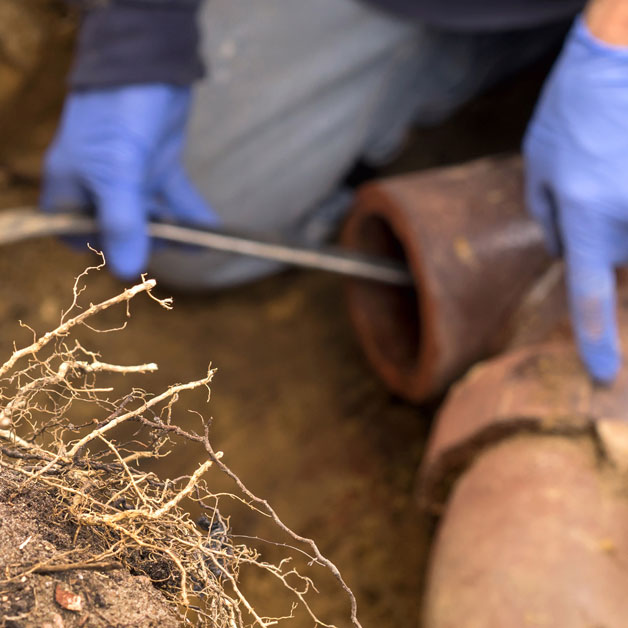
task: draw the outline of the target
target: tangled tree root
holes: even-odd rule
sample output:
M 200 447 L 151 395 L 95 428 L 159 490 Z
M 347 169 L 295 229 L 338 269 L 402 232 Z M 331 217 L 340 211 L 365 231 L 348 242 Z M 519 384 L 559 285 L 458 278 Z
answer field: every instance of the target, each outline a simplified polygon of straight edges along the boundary
M 199 431 L 185 431 L 177 422 L 178 403 L 187 391 L 209 388 L 213 373 L 211 369 L 199 380 L 172 386 L 157 396 L 135 387 L 121 396 L 108 382 L 115 375 L 156 371 L 156 364 L 125 366 L 104 362 L 99 355 L 85 348 L 75 336 L 80 327 L 93 330 L 93 318 L 111 307 L 123 305 L 129 314 L 129 302 L 143 292 L 169 310 L 173 303 L 151 295 L 156 282 L 148 279 L 110 299 L 84 307 L 80 304 L 85 272 L 76 280 L 72 305 L 63 315 L 59 326 L 14 353 L 0 368 L 0 470 L 12 488 L 9 502 L 33 488 L 45 491 L 55 504 L 56 516 L 71 524 L 74 531 L 73 547 L 32 564 L 8 563 L 0 577 L 0 594 L 14 583 L 24 583 L 33 574 L 66 572 L 81 569 L 125 569 L 134 574 L 147 576 L 169 601 L 183 622 L 219 628 L 267 627 L 290 619 L 299 604 L 309 613 L 315 625 L 328 626 L 317 618 L 307 599 L 315 584 L 292 566 L 290 555 L 276 564 L 263 561 L 254 547 L 235 543 L 229 534 L 229 522 L 218 512 L 219 499 L 236 499 L 272 520 L 291 543 L 302 545 L 291 550 L 330 570 L 349 596 L 352 626 L 359 627 L 355 599 L 334 564 L 323 556 L 314 542 L 296 534 L 283 523 L 268 503 L 250 492 L 213 449 L 209 439 L 209 423 L 198 415 Z M 259 614 L 238 585 L 241 566 L 254 565 L 292 592 L 295 605 L 282 617 L 267 618 Z M 142 461 L 163 457 L 193 444 L 205 449 L 206 459 L 190 476 L 163 480 L 142 468 Z M 235 482 L 234 494 L 213 494 L 205 475 L 215 466 Z M 80 425 L 70 419 L 76 406 L 88 407 L 93 420 Z M 205 513 L 198 522 L 193 521 L 184 507 L 184 500 L 194 500 Z M 135 427 L 133 439 L 124 441 L 118 434 L 122 425 Z

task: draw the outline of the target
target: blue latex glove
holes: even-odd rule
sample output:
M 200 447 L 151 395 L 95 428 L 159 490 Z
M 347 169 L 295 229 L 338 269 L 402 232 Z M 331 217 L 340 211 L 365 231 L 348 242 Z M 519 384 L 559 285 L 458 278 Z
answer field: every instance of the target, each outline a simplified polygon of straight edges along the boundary
M 59 130 L 46 158 L 42 199 L 41 204 L 45 211 L 65 210 L 95 205 L 101 230 L 102 244 L 107 261 L 114 274 L 124 279 L 134 278 L 145 270 L 150 252 L 150 242 L 147 232 L 148 217 L 164 217 L 191 224 L 214 225 L 219 221 L 186 176 L 182 163 L 182 150 L 191 97 L 190 88 L 161 84 L 147 84 L 71 92 L 66 102 Z
M 526 193 L 529 210 L 543 226 L 549 248 L 555 253 L 564 252 L 572 320 L 581 356 L 591 376 L 599 382 L 610 383 L 619 372 L 621 357 L 616 321 L 615 267 L 628 263 L 628 48 L 614 47 L 595 40 L 581 18 L 577 18 L 560 57 L 547 81 L 524 141 L 524 153 L 526 165 Z

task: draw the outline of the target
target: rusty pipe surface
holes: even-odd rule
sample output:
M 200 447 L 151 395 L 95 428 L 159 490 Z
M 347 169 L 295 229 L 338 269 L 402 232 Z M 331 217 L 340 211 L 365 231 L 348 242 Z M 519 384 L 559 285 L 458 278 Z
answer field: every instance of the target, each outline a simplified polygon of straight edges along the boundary
M 594 387 L 580 363 L 573 342 L 558 328 L 550 342 L 519 348 L 473 368 L 450 392 L 436 420 L 419 476 L 419 497 L 422 505 L 441 517 L 430 559 L 423 612 L 423 628 L 560 626 L 568 628 L 586 625 L 619 628 L 625 626 L 628 615 L 628 573 L 623 567 L 628 559 L 628 369 L 624 368 L 611 388 Z M 620 334 L 624 343 L 628 340 L 628 312 L 625 304 L 619 311 Z M 627 303 L 625 290 L 619 302 Z
M 541 230 L 526 214 L 523 203 L 522 168 L 519 157 L 486 158 L 460 166 L 431 170 L 373 182 L 362 188 L 342 233 L 342 242 L 348 248 L 399 259 L 409 266 L 414 282 L 412 289 L 370 285 L 357 281 L 349 281 L 347 289 L 350 316 L 364 350 L 372 366 L 392 391 L 412 401 L 421 401 L 441 391 L 476 361 L 499 350 L 507 343 L 509 320 L 534 282 L 551 264 L 545 252 Z

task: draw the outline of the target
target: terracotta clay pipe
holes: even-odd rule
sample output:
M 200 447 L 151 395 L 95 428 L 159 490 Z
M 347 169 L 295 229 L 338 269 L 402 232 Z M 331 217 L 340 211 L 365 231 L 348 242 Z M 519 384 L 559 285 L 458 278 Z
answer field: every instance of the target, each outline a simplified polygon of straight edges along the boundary
M 405 260 L 416 282 L 413 290 L 352 281 L 348 285 L 349 312 L 359 339 L 372 366 L 392 391 L 410 400 L 418 402 L 440 392 L 476 361 L 502 349 L 508 341 L 509 320 L 537 278 L 548 268 L 550 261 L 544 250 L 541 231 L 526 214 L 523 202 L 521 159 L 516 156 L 484 159 L 460 166 L 437 169 L 372 182 L 362 188 L 342 234 L 342 243 L 350 248 Z
M 625 367 L 612 388 L 594 387 L 580 363 L 572 339 L 516 349 L 478 366 L 453 387 L 437 417 L 419 476 L 419 494 L 422 505 L 441 517 L 431 553 L 421 624 L 426 628 L 504 628 L 600 626 L 623 628 L 628 617 L 628 570 L 628 499 L 626 490 L 628 473 L 628 371 Z M 622 341 L 628 341 L 628 311 L 619 312 Z

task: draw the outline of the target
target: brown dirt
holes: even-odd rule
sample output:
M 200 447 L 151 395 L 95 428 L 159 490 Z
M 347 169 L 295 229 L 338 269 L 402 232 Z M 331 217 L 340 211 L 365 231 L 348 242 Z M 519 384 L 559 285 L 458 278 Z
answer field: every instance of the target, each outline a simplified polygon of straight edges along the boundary
M 97 628 L 119 627 L 146 628 L 161 626 L 173 628 L 178 625 L 176 614 L 147 578 L 133 576 L 124 570 L 101 571 L 78 569 L 52 574 L 31 574 L 20 578 L 14 583 L 0 586 L 0 626 L 8 628 L 68 628 L 86 626 Z M 5 577 L 14 576 L 38 564 L 48 562 L 51 557 L 74 548 L 77 542 L 75 526 L 63 518 L 59 510 L 59 502 L 52 494 L 34 486 L 21 493 L 15 491 L 16 485 L 23 479 L 4 468 L 0 480 L 0 570 Z M 65 610 L 55 599 L 58 588 L 79 596 L 81 611 Z M 100 544 L 96 538 L 86 538 L 87 533 L 82 529 L 78 542 L 86 544 L 95 552 Z M 86 553 L 85 561 L 91 556 Z
M 0 5 L 0 180 L 23 179 L 34 179 L 38 177 L 43 151 L 52 138 L 62 103 L 64 81 L 71 59 L 75 21 L 63 0 L 1 0 Z

